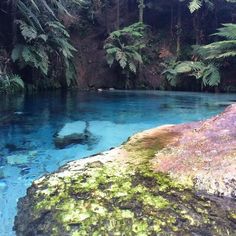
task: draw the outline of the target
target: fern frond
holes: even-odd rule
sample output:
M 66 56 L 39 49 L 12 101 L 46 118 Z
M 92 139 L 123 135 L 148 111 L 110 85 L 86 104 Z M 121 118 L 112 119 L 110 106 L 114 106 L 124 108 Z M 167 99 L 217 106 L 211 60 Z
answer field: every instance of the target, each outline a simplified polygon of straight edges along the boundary
M 141 52 L 141 49 L 145 48 L 146 45 L 143 42 L 144 35 L 145 31 L 145 26 L 141 23 L 136 23 L 117 31 L 112 32 L 106 41 L 104 48 L 106 50 L 106 54 L 107 62 L 110 67 L 115 63 L 120 66 L 122 72 L 128 76 L 130 75 L 130 72 L 135 74 L 137 71 L 137 65 L 143 63 Z
M 38 34 L 36 29 L 33 27 L 29 25 L 25 22 L 21 20 L 17 20 L 16 23 L 18 23 L 20 26 L 21 33 L 25 40 L 30 42 L 31 41 L 34 39 L 36 39 Z
M 192 13 L 200 9 L 202 5 L 202 0 L 191 0 L 191 2 L 189 4 L 189 9 L 191 13 Z
M 17 3 L 18 8 L 23 16 L 26 18 L 28 22 L 31 26 L 40 30 L 43 32 L 44 32 L 44 30 L 39 20 L 36 15 L 32 12 L 30 8 L 25 5 L 21 0 L 18 0 Z
M 66 29 L 65 29 L 64 25 L 63 25 L 58 21 L 50 21 L 46 23 L 46 26 L 50 27 L 52 30 L 56 30 L 54 29 L 58 30 L 58 32 L 62 33 L 65 37 L 69 38 L 70 36 Z
M 18 89 L 24 89 L 24 83 L 20 76 L 18 75 L 13 74 L 13 76 L 12 74 L 9 78 L 9 81 L 11 85 L 12 86 L 13 86 Z
M 217 30 L 218 32 L 213 34 L 213 36 L 219 36 L 225 38 L 229 40 L 236 40 L 236 24 L 229 23 L 227 24 L 221 24 L 224 26 L 222 27 Z
M 225 38 L 225 40 L 218 41 L 210 44 L 194 48 L 195 52 L 196 53 L 206 60 L 219 60 L 231 57 L 235 57 L 236 55 L 236 24 L 223 24 L 223 27 L 218 29 L 218 32 L 212 35 L 220 36 Z
M 187 76 L 194 77 L 197 79 L 201 79 L 205 87 L 206 86 L 217 86 L 220 82 L 220 75 L 218 67 L 217 67 L 213 64 L 206 64 L 202 62 L 198 61 L 197 62 L 189 61 L 185 61 L 183 62 L 176 62 L 176 63 L 169 66 L 167 64 L 167 68 L 163 73 L 166 77 L 166 78 L 172 86 L 176 86 L 178 82 L 183 76 L 183 75 Z

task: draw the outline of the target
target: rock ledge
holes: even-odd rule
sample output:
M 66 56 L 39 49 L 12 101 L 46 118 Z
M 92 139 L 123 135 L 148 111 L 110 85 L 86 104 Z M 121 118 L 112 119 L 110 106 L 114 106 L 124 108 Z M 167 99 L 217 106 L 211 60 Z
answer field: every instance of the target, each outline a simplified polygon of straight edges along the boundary
M 65 236 L 90 235 L 200 235 L 236 235 L 236 206 L 235 201 L 200 193 L 199 190 L 217 195 L 235 198 L 236 162 L 236 105 L 232 105 L 226 109 L 224 113 L 202 122 L 173 126 L 164 126 L 142 132 L 133 136 L 122 146 L 89 158 L 69 163 L 53 174 L 45 176 L 34 182 L 28 190 L 27 195 L 19 201 L 18 207 L 19 211 L 15 221 L 15 229 L 18 236 L 51 235 Z

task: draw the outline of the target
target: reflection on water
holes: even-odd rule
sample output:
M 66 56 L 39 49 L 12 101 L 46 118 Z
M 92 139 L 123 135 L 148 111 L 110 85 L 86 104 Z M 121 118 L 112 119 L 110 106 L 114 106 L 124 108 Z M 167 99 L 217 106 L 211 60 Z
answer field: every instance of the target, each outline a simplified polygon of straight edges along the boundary
M 164 124 L 172 124 L 199 120 L 213 115 L 221 111 L 236 98 L 235 94 L 225 95 L 190 93 L 156 92 L 151 91 L 139 92 L 123 92 L 119 91 L 98 93 L 96 92 L 83 92 L 73 91 L 69 92 L 51 92 L 27 96 L 28 95 L 20 95 L 13 97 L 0 97 L 0 203 L 0 236 L 10 236 L 14 234 L 11 230 L 16 212 L 16 203 L 18 198 L 25 195 L 26 189 L 32 182 L 33 180 L 46 173 L 54 171 L 60 166 L 71 160 L 78 159 L 110 148 L 119 145 L 131 135 L 136 132 L 156 126 Z M 88 126 L 89 131 L 95 138 L 96 142 L 82 145 L 71 145 L 64 149 L 56 149 L 53 140 L 56 133 L 61 130 L 66 123 L 71 123 L 77 121 L 84 121 Z

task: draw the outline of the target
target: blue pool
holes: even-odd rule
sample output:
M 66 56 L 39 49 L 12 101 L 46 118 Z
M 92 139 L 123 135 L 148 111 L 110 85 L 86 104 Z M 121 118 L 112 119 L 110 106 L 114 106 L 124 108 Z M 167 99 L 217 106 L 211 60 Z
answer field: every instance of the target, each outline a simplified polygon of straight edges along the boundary
M 95 92 L 80 92 L 76 91 L 64 92 L 59 91 L 55 92 L 41 93 L 31 95 L 20 95 L 12 97 L 4 96 L 0 97 L 0 236 L 10 236 L 14 235 L 12 229 L 16 208 L 18 198 L 26 195 L 26 190 L 34 180 L 46 173 L 52 172 L 69 161 L 85 157 L 121 144 L 131 135 L 142 130 L 165 124 L 174 124 L 199 120 L 210 117 L 224 110 L 226 106 L 236 101 L 236 95 L 189 93 L 150 91 L 131 91 L 127 92 L 119 91 Z M 55 134 L 61 130 L 66 124 L 80 121 L 87 122 L 90 133 L 95 137 L 94 142 L 87 144 L 70 145 L 63 149 L 56 149 L 53 141 Z

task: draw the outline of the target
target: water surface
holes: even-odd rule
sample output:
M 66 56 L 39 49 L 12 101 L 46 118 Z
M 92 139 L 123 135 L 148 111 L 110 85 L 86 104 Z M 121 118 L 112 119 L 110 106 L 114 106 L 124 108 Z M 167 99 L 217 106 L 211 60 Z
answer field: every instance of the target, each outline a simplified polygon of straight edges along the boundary
M 76 91 L 64 92 L 55 92 L 41 93 L 34 95 L 20 95 L 12 97 L 8 97 L 4 96 L 0 97 L 0 218 L 0 236 L 11 236 L 15 233 L 11 230 L 16 212 L 16 206 L 18 198 L 26 195 L 26 190 L 34 180 L 46 173 L 50 173 L 69 161 L 85 157 L 121 144 L 131 135 L 139 131 L 165 124 L 174 124 L 199 120 L 210 117 L 224 110 L 226 106 L 236 101 L 236 94 L 209 94 L 150 91 L 133 91 L 125 92 L 121 91 L 93 92 L 80 92 Z M 96 141 L 87 145 L 72 145 L 64 149 L 56 149 L 54 145 L 53 139 L 56 133 L 61 130 L 64 125 L 76 121 L 83 121 L 87 122 L 90 132 L 96 137 Z

